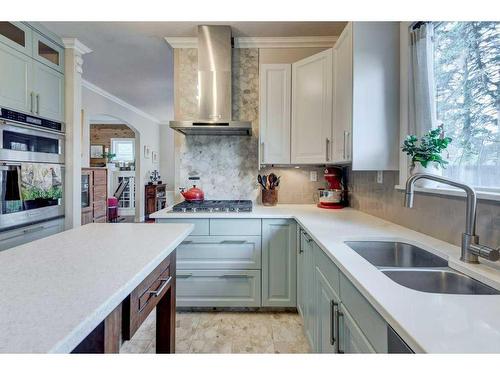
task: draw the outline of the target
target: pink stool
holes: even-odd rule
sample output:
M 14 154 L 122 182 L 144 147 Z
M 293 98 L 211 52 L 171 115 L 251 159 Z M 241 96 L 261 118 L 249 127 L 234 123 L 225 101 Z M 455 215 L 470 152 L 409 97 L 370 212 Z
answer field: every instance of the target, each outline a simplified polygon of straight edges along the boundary
M 118 199 L 115 197 L 111 197 L 109 198 L 108 199 L 108 222 L 117 222 L 118 218 Z

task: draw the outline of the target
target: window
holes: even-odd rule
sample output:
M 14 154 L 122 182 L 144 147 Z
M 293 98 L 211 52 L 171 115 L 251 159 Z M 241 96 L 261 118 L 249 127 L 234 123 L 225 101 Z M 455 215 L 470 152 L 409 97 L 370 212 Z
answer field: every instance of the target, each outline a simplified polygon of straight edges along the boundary
M 454 140 L 448 148 L 449 156 L 449 164 L 443 172 L 445 176 L 468 183 L 482 190 L 500 190 L 500 129 L 499 125 L 500 89 L 500 22 L 434 22 L 433 65 L 436 119 L 438 124 L 442 124 L 446 134 Z
M 135 139 L 131 138 L 115 138 L 111 140 L 111 153 L 117 154 L 113 161 L 122 162 L 135 162 Z

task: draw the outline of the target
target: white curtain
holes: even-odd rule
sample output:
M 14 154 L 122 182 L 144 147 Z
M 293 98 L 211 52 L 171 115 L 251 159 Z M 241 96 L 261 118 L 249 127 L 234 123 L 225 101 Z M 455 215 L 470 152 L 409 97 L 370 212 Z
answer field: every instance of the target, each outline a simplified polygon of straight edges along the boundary
M 433 65 L 433 27 L 432 23 L 428 22 L 415 29 L 410 31 L 410 79 L 409 92 L 409 134 L 414 134 L 419 137 L 436 127 L 436 116 Z

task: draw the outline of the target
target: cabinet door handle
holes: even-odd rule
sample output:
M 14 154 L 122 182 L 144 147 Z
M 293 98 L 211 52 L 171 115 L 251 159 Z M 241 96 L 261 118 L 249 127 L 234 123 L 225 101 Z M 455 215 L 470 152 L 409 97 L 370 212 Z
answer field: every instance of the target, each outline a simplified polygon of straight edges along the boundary
M 261 142 L 261 164 L 264 164 L 265 162 L 265 157 L 264 153 L 265 149 L 265 143 L 263 142 Z
M 330 315 L 331 319 L 330 336 L 330 342 L 331 346 L 334 346 L 336 341 L 336 337 L 335 333 L 339 330 L 338 329 L 336 322 L 336 316 L 338 307 L 338 303 L 336 303 L 333 299 L 330 303 Z
M 38 94 L 36 94 L 36 113 L 39 114 L 40 112 L 40 95 Z
M 248 275 L 234 274 L 225 274 L 220 276 L 222 278 L 233 279 L 246 278 L 250 277 Z
M 33 106 L 34 108 L 34 92 L 31 92 L 30 95 L 30 112 L 33 113 L 34 113 Z
M 326 147 L 326 161 L 329 161 L 330 159 L 329 153 L 330 139 L 328 138 L 326 138 L 326 143 L 325 141 Z
M 244 240 L 224 240 L 219 243 L 221 244 L 244 244 L 247 242 Z
M 344 314 L 339 310 L 337 310 L 337 320 L 338 336 L 337 353 L 339 354 L 343 354 L 345 353 L 343 349 L 341 349 L 341 347 L 340 342 L 341 344 L 340 335 L 340 329 L 341 331 L 340 324 L 340 318 L 344 319 Z
M 343 158 L 345 161 L 346 157 L 346 137 L 347 131 L 344 131 L 343 136 Z
M 153 291 L 149 291 L 149 294 L 154 295 L 154 297 L 158 297 L 169 284 L 172 279 L 172 276 L 171 276 L 167 278 L 161 278 L 159 279 L 161 283 L 159 288 L 158 289 Z

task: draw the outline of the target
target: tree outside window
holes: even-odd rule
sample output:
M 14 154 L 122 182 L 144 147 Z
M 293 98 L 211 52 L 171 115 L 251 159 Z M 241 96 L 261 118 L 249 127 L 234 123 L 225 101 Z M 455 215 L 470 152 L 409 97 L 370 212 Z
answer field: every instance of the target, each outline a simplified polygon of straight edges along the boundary
M 473 185 L 480 188 L 500 189 L 500 138 L 499 121 L 500 93 L 500 22 L 439 22 L 434 24 L 434 73 L 437 122 L 443 125 L 446 135 L 452 137 L 453 141 L 449 147 L 449 165 L 444 171 L 444 175 Z

